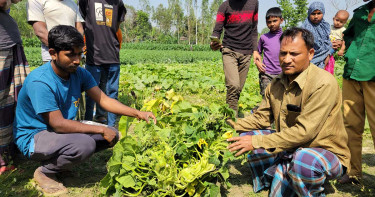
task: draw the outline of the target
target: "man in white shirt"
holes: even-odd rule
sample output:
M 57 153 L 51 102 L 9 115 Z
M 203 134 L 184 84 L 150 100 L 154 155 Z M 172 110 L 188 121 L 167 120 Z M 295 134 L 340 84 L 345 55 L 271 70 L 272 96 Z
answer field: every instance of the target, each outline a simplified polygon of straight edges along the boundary
M 78 6 L 76 4 L 73 0 L 29 0 L 27 3 L 27 19 L 29 23 L 33 26 L 34 32 L 41 41 L 42 60 L 45 63 L 51 60 L 51 58 L 48 52 L 48 33 L 54 26 L 61 25 L 67 25 L 75 27 L 83 35 L 83 30 L 82 23 L 84 21 L 79 12 Z

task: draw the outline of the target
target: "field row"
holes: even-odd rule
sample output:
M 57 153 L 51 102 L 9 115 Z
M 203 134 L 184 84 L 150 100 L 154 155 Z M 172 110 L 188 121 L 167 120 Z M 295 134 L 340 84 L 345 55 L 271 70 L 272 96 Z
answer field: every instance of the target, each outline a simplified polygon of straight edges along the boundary
M 138 102 L 162 95 L 172 89 L 177 93 L 182 95 L 190 102 L 197 105 L 209 105 L 212 103 L 223 105 L 225 104 L 225 96 L 226 90 L 224 82 L 225 80 L 221 62 L 200 62 L 193 64 L 141 64 L 122 66 L 120 81 L 120 88 L 119 92 L 123 102 L 135 104 L 138 108 L 144 104 Z M 239 101 L 241 110 L 249 110 L 262 100 L 259 94 L 258 70 L 256 70 L 255 65 L 251 65 L 247 81 L 243 90 Z
M 216 62 L 221 60 L 221 56 L 220 52 L 208 51 L 184 51 L 166 50 L 162 51 L 152 50 L 145 50 L 125 49 L 120 50 L 120 61 L 122 65 L 132 65 L 140 63 L 181 63 L 185 64 L 188 63 L 192 63 L 202 61 L 212 61 Z M 25 53 L 30 66 L 40 66 L 42 63 L 40 48 L 36 47 L 25 47 Z
M 210 47 L 207 43 L 207 45 L 198 45 L 178 44 L 169 44 L 153 43 L 149 43 L 146 42 L 142 43 L 122 43 L 122 47 L 125 49 L 144 50 L 168 50 L 189 51 L 211 51 Z M 29 38 L 23 37 L 22 39 L 24 48 L 25 47 L 30 48 L 36 47 L 34 48 L 39 48 L 41 44 L 40 40 L 36 37 Z

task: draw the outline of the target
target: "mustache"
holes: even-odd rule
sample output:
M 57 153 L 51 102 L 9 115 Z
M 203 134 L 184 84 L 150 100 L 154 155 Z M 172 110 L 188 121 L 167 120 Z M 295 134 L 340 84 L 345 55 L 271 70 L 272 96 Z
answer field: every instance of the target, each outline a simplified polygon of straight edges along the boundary
M 290 63 L 280 63 L 280 67 L 286 66 L 290 66 L 292 64 Z

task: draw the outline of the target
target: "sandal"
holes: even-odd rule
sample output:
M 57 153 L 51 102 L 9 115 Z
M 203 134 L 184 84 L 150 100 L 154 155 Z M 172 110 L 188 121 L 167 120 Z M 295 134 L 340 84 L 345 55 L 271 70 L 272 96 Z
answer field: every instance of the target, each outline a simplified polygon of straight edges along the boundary
M 38 185 L 39 189 L 46 195 L 51 196 L 57 196 L 63 194 L 68 193 L 68 189 L 60 182 L 58 180 L 55 174 L 49 173 L 44 173 L 40 170 L 43 168 L 39 167 L 35 170 L 34 175 L 34 179 Z

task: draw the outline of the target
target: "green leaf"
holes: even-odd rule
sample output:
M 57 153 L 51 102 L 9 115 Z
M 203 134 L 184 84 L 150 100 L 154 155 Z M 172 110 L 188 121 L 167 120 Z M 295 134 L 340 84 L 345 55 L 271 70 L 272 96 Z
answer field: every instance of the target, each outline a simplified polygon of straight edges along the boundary
M 133 178 L 134 177 L 132 177 L 129 175 L 125 176 L 123 176 L 119 178 L 116 178 L 116 182 L 117 180 L 123 187 L 127 188 L 131 188 L 135 186 L 136 184 L 136 183 Z
M 215 165 L 215 166 L 219 166 L 220 165 L 220 161 L 217 156 L 218 155 L 212 155 L 209 159 L 209 163 L 211 163 Z
M 207 188 L 204 195 L 206 197 L 221 197 L 220 191 L 220 187 L 212 183 L 208 182 L 204 182 L 204 184 Z
M 188 125 L 184 128 L 186 134 L 190 135 L 196 130 L 194 128 Z
M 180 147 L 179 145 L 176 151 L 177 154 L 180 155 L 184 154 L 187 149 L 187 146 L 185 144 L 181 144 Z
M 171 133 L 171 129 L 167 128 L 168 129 L 161 129 L 158 133 L 161 139 L 168 140 L 170 136 Z

